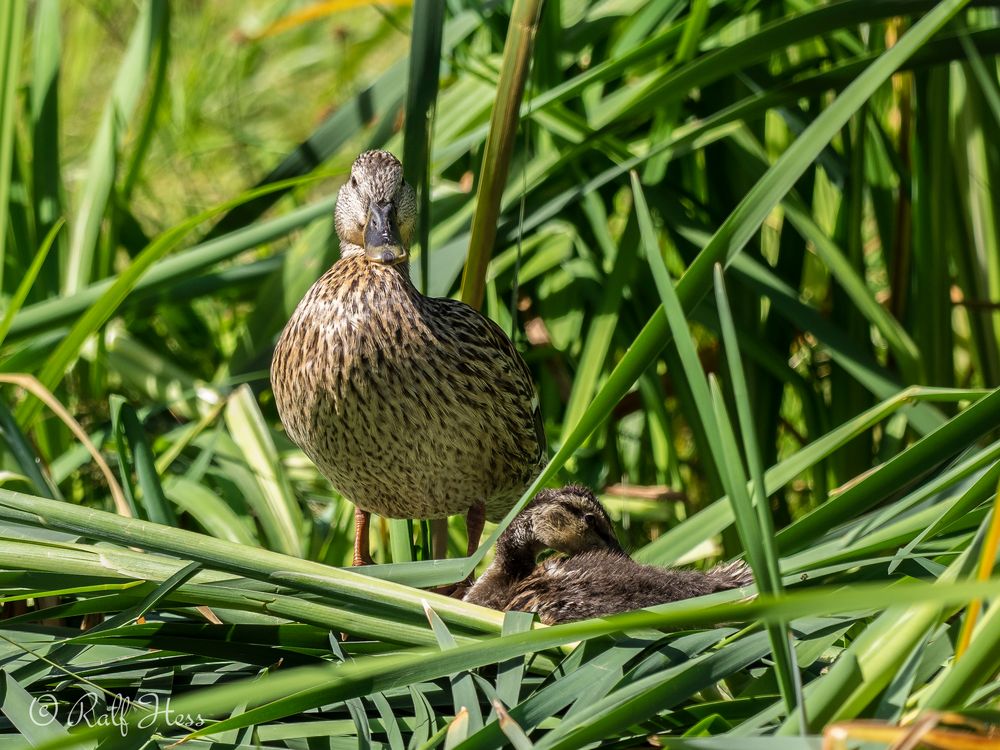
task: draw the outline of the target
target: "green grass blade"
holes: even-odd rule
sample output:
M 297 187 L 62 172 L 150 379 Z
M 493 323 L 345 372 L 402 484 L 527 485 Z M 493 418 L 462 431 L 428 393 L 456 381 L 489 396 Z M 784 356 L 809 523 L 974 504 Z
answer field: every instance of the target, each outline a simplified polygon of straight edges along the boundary
M 637 173 L 631 172 L 633 198 L 642 241 L 642 248 L 664 311 L 683 371 L 684 379 L 693 396 L 694 405 L 708 444 L 710 454 L 720 475 L 724 470 L 718 463 L 723 453 L 719 426 L 712 411 L 712 402 L 708 385 L 677 294 L 661 254 L 649 209 Z M 751 553 L 753 559 L 758 557 Z
M 3 343 L 16 317 L 34 284 L 64 223 L 64 219 L 58 218 L 52 225 L 37 252 L 31 264 L 25 272 L 15 292 L 7 304 L 3 318 L 0 322 L 0 346 Z
M 52 740 L 66 740 L 70 734 L 59 722 L 52 711 L 57 706 L 39 701 L 27 691 L 6 671 L 0 669 L 0 677 L 3 681 L 3 686 L 0 690 L 0 710 L 17 730 L 31 745 L 36 746 Z M 87 743 L 82 747 L 93 747 L 95 743 Z
M 432 220 L 430 196 L 430 150 L 433 120 L 439 85 L 441 52 L 445 10 L 444 0 L 416 0 L 414 5 L 404 126 L 403 155 L 404 175 L 417 191 L 418 213 L 416 236 L 420 246 L 420 276 L 423 286 L 422 291 L 427 294 L 427 282 L 429 278 L 430 249 L 428 244 Z
M 618 324 L 624 291 L 635 271 L 638 246 L 632 235 L 627 235 L 616 251 L 614 265 L 604 283 L 604 292 L 589 329 L 579 360 L 568 402 L 563 417 L 563 430 L 568 434 L 576 425 L 593 396 L 609 350 L 615 329 Z M 584 198 L 584 210 L 591 222 L 605 255 L 611 255 L 610 250 L 614 250 L 611 238 L 606 236 L 606 226 L 607 219 L 600 201 L 594 193 L 588 193 Z
M 820 531 L 830 528 L 831 523 L 853 517 L 861 511 L 874 506 L 913 478 L 931 469 L 963 447 L 972 443 L 990 431 L 1000 420 L 1000 388 L 991 392 L 944 425 L 881 466 L 862 483 L 856 484 L 823 505 L 799 519 L 778 533 L 776 539 L 778 546 L 784 551 L 799 549 L 810 541 Z
M 127 504 L 127 512 L 131 513 L 132 517 L 147 517 L 141 512 L 137 502 L 137 495 L 136 486 L 129 461 L 130 452 L 126 436 L 122 412 L 131 409 L 123 397 L 113 396 L 110 400 L 110 415 L 113 427 L 112 434 L 115 442 L 119 471 L 123 483 L 122 488 Z M 126 513 L 126 509 L 122 509 L 118 512 Z
M 68 295 L 78 292 L 93 278 L 98 236 L 112 190 L 124 133 L 143 92 L 148 67 L 156 40 L 163 38 L 163 26 L 167 23 L 166 0 L 152 0 L 141 6 L 126 52 L 120 63 L 110 99 L 104 110 L 88 161 L 87 180 L 72 226 L 63 289 Z
M 683 309 L 691 311 L 711 287 L 711 268 L 719 261 L 726 265 L 742 249 L 770 212 L 851 116 L 906 60 L 966 4 L 967 0 L 945 0 L 920 20 L 898 43 L 865 69 L 828 108 L 823 111 L 782 155 L 728 217 L 677 283 L 676 292 Z M 661 308 L 648 321 L 564 442 L 548 466 L 480 550 L 480 556 L 517 512 L 601 423 L 670 339 L 669 326 Z
M 155 66 L 152 72 L 150 88 L 142 119 L 136 128 L 138 132 L 121 187 L 121 199 L 127 203 L 132 194 L 148 154 L 166 88 L 168 64 L 170 59 L 170 32 L 171 28 L 170 3 L 164 2 L 161 9 L 163 17 L 155 27 L 156 38 L 151 51 L 151 56 L 155 55 Z
M 497 720 L 501 730 L 511 746 L 515 750 L 530 750 L 535 747 L 528 736 L 524 731 L 510 715 L 499 700 L 494 700 L 493 705 L 498 717 Z
M 271 547 L 287 555 L 302 556 L 305 521 L 300 508 L 285 474 L 282 470 L 271 434 L 252 392 L 248 386 L 244 385 L 237 389 L 228 402 L 224 412 L 225 420 L 233 439 L 245 457 L 247 466 L 252 467 L 261 492 L 261 502 L 254 507 L 254 512 L 261 524 Z
M 120 452 L 124 446 L 130 459 L 125 466 L 121 464 L 122 457 L 118 456 L 123 472 L 129 467 L 134 471 L 139 492 L 138 502 L 145 512 L 143 517 L 153 522 L 168 525 L 176 525 L 177 521 L 173 510 L 164 493 L 156 468 L 152 450 L 147 440 L 135 409 L 127 403 L 121 403 L 113 410 L 118 418 L 113 420 L 115 434 Z
M 956 225 L 953 198 L 955 192 L 954 173 L 949 167 L 951 158 L 948 152 L 948 110 L 942 107 L 924 109 L 916 121 L 917 137 L 930 146 L 916 155 L 914 167 L 914 225 L 911 270 L 914 296 L 908 308 L 914 337 L 921 354 L 928 384 L 939 386 L 954 386 L 952 311 L 949 253 L 940 252 L 960 230 Z M 931 100 L 949 101 L 949 71 L 944 68 L 935 68 L 916 76 L 918 95 Z
M 737 523 L 737 529 L 754 567 L 755 579 L 758 583 L 758 589 L 771 588 L 766 594 L 780 596 L 782 592 L 780 578 L 776 576 L 770 580 L 771 573 L 767 550 L 770 545 L 773 554 L 773 544 L 758 521 L 754 524 L 754 509 L 749 495 L 746 490 L 746 478 L 742 470 L 742 462 L 718 382 L 712 374 L 708 376 L 716 419 L 719 425 L 723 453 L 719 458 L 730 479 L 726 482 Z M 780 691 L 789 715 L 798 707 L 804 717 L 804 702 L 799 688 L 800 680 L 797 674 L 794 654 L 789 637 L 789 623 L 779 622 L 766 625 Z M 758 502 L 758 507 L 767 503 L 763 494 Z M 751 538 L 759 541 L 756 545 L 748 543 Z M 776 570 L 778 564 L 775 558 L 773 565 Z
M 774 536 L 774 526 L 770 513 L 770 505 L 764 482 L 764 472 L 757 443 L 755 422 L 750 411 L 750 398 L 741 360 L 735 328 L 727 297 L 721 265 L 716 265 L 714 271 L 715 298 L 718 310 L 733 394 L 743 446 L 743 451 L 751 478 L 757 523 L 751 533 L 759 534 L 764 566 L 760 572 L 765 574 L 755 581 L 762 592 L 773 595 L 781 595 L 783 591 Z M 768 627 L 779 685 L 789 714 L 797 708 L 804 712 L 804 702 L 801 692 L 801 678 L 798 673 L 787 623 L 778 623 Z M 725 409 L 721 396 L 716 396 L 716 410 L 720 423 Z M 727 462 L 740 461 L 738 453 L 728 457 Z M 799 719 L 807 726 L 804 713 Z
M 468 672 L 462 672 L 451 676 L 451 685 L 454 713 L 456 718 L 464 712 L 462 731 L 464 736 L 477 731 L 483 727 L 483 719 L 472 674 Z M 455 640 L 445 624 L 434 611 L 429 604 L 425 604 L 424 609 L 427 617 L 441 650 L 444 651 L 458 647 Z
M 476 309 L 481 308 L 485 287 L 485 279 L 495 240 L 501 200 L 506 182 L 517 129 L 520 105 L 529 70 L 534 37 L 537 29 L 541 0 L 515 0 L 508 29 L 492 115 L 479 177 L 469 250 L 461 285 L 461 299 Z
M 680 304 L 658 249 L 650 215 L 637 173 L 632 172 L 632 184 L 634 200 L 645 251 L 684 371 L 685 379 L 692 391 L 716 467 L 728 494 L 740 536 L 762 591 L 772 595 L 781 591 L 773 540 L 773 527 L 768 516 L 762 524 L 759 516 L 768 512 L 767 496 L 763 489 L 763 479 L 754 437 L 744 446 L 755 469 L 754 483 L 758 496 L 756 515 L 746 487 L 741 459 L 718 386 L 711 375 L 707 383 L 687 327 Z M 789 713 L 803 702 L 796 695 L 797 680 L 793 674 L 794 662 L 783 623 L 768 628 L 782 693 Z M 738 403 L 747 406 L 746 388 L 733 339 L 735 335 L 723 291 L 717 292 L 723 296 L 720 313 L 724 335 L 729 337 L 727 352 Z M 745 408 L 740 420 L 745 439 L 755 426 Z M 716 284 L 721 281 L 721 266 L 715 266 Z
M 777 550 L 773 542 L 774 526 L 771 517 L 755 430 L 755 422 L 750 409 L 750 398 L 740 355 L 733 317 L 729 306 L 721 265 L 716 265 L 714 272 L 715 296 L 734 400 L 737 410 L 738 422 L 753 493 L 758 531 L 762 540 L 761 549 L 765 565 L 761 572 L 765 574 L 757 582 L 761 591 L 770 594 L 780 594 L 783 589 L 780 578 Z
M 16 0 L 4 4 L 0 11 L 0 94 L 0 289 L 3 289 L 3 275 L 7 262 L 8 218 L 11 199 L 11 182 L 13 166 L 13 145 L 17 115 L 17 92 L 19 84 L 20 64 L 27 9 L 26 0 Z
M 389 746 L 389 750 L 405 750 L 406 746 L 403 740 L 402 731 L 391 706 L 385 697 L 383 693 L 376 693 L 370 696 L 370 699 L 375 706 L 381 720 L 386 733 Z
M 244 251 L 274 240 L 330 214 L 333 207 L 333 199 L 316 202 L 282 216 L 210 241 L 203 242 L 169 257 L 162 257 L 156 261 L 133 284 L 129 297 L 142 302 L 143 294 L 152 295 L 161 291 L 177 291 L 182 285 L 190 283 L 192 276 L 208 267 L 229 259 Z M 42 331 L 63 326 L 79 317 L 113 287 L 119 277 L 115 276 L 92 284 L 71 297 L 62 297 L 44 301 L 23 308 L 15 318 L 10 331 L 12 337 L 23 337 L 37 334 Z M 201 221 L 193 221 L 188 229 L 192 229 Z M 225 210 L 230 203 L 218 210 Z M 207 212 L 206 218 L 214 213 Z
M 85 340 L 102 326 L 116 311 L 144 274 L 158 261 L 177 246 L 188 233 L 208 218 L 255 197 L 257 190 L 200 213 L 165 232 L 144 249 L 122 273 L 102 291 L 96 300 L 76 322 L 54 352 L 49 356 L 37 378 L 52 391 L 63 376 L 66 369 L 77 356 Z M 39 412 L 41 405 L 38 400 L 27 400 L 17 412 L 18 419 L 23 424 L 30 423 Z M 265 192 L 284 188 L 283 183 L 260 189 Z
M 674 603 L 646 611 L 538 629 L 522 634 L 461 645 L 444 652 L 421 650 L 403 654 L 360 659 L 351 664 L 296 668 L 280 672 L 268 679 L 251 685 L 237 683 L 201 690 L 176 701 L 173 710 L 213 716 L 230 710 L 239 701 L 246 701 L 248 706 L 258 706 L 231 720 L 222 721 L 195 732 L 193 738 L 295 714 L 302 710 L 389 688 L 405 673 L 409 681 L 433 679 L 536 651 L 615 632 L 726 622 L 760 620 L 767 622 L 849 611 L 890 608 L 906 605 L 940 608 L 959 605 L 973 598 L 995 595 L 1000 591 L 1000 581 L 976 582 L 961 581 L 942 585 L 917 583 L 905 586 L 861 585 L 854 587 L 850 601 L 845 600 L 839 587 L 789 594 L 778 602 L 766 599 L 708 607 L 692 601 Z M 104 735 L 105 728 L 84 729 L 74 736 L 73 743 Z M 51 741 L 38 750 L 53 750 L 70 745 Z M 139 718 L 129 714 L 124 720 L 129 727 Z
M 61 500 L 62 496 L 57 485 L 41 469 L 42 462 L 35 449 L 21 431 L 12 413 L 4 403 L 0 400 L 0 437 L 21 472 L 32 484 L 36 493 L 47 498 Z
M 127 545 L 133 545 L 203 563 L 207 567 L 278 583 L 284 581 L 300 590 L 357 602 L 374 602 L 423 616 L 422 602 L 426 599 L 448 624 L 486 632 L 499 632 L 503 615 L 480 607 L 394 583 L 370 578 L 351 570 L 337 568 L 266 550 L 246 547 L 185 530 L 167 527 L 135 519 L 124 519 L 114 514 L 0 489 L 0 516 L 19 522 L 67 530 L 78 529 L 81 534 Z
M 60 74 L 62 45 L 60 33 L 60 0 L 41 0 L 36 8 L 32 63 L 32 78 L 29 94 L 31 111 L 32 161 L 32 200 L 35 208 L 36 236 L 48 235 L 55 223 L 65 216 L 60 156 L 60 135 L 58 83 Z M 39 285 L 46 295 L 56 293 L 59 288 L 59 265 L 53 262 L 47 265 Z M 60 253 L 65 250 L 67 243 L 64 237 L 59 237 Z
M 259 546 L 259 542 L 254 535 L 247 527 L 247 519 L 239 515 L 223 500 L 204 485 L 189 479 L 172 475 L 164 478 L 163 489 L 166 495 L 176 508 L 192 517 L 211 536 L 251 547 Z
M 390 552 L 393 563 L 404 563 L 412 561 L 414 557 L 413 528 L 411 519 L 388 519 L 389 529 Z

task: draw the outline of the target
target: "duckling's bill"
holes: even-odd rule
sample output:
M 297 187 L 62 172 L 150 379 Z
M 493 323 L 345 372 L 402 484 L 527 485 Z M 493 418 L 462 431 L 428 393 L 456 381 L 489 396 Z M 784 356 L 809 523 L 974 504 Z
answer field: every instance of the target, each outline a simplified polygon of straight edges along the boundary
M 369 260 L 386 265 L 393 265 L 405 261 L 408 257 L 406 249 L 403 245 L 395 216 L 395 208 L 391 202 L 374 202 L 370 205 L 364 233 L 364 250 Z

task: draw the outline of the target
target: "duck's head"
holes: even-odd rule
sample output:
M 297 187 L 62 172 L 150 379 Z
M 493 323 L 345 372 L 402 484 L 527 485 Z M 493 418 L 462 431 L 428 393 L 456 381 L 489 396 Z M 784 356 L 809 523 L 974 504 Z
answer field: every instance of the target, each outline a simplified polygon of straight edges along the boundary
M 569 485 L 559 489 L 551 489 L 540 492 L 522 513 L 530 522 L 532 536 L 540 547 L 571 555 L 590 550 L 604 549 L 619 552 L 623 551 L 616 536 L 608 513 L 590 489 L 577 485 Z
M 387 151 L 373 150 L 362 153 L 352 165 L 350 176 L 339 191 L 335 212 L 335 223 L 341 246 L 341 255 L 362 254 L 371 262 L 386 265 L 394 265 L 406 261 L 414 230 L 417 210 L 415 190 L 403 178 L 402 165 L 396 157 Z

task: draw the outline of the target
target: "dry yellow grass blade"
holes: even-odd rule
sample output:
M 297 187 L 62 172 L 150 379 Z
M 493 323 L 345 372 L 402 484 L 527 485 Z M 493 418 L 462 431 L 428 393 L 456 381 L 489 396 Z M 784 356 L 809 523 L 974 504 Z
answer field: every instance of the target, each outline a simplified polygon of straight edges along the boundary
M 981 552 L 976 576 L 977 580 L 988 580 L 992 574 L 998 547 L 1000 547 L 1000 486 L 999 484 L 994 498 L 994 502 L 990 524 Z M 956 648 L 956 659 L 961 658 L 968 647 L 981 609 L 981 599 L 970 602 Z
M 244 34 L 242 38 L 246 41 L 257 40 L 277 35 L 308 22 L 342 11 L 371 6 L 407 6 L 412 4 L 412 0 L 380 0 L 376 2 L 372 0 L 324 0 L 283 16 L 260 31 Z
M 29 374 L 16 373 L 14 374 L 0 374 L 0 383 L 7 383 L 20 387 L 40 400 L 67 426 L 76 438 L 80 440 L 92 457 L 106 480 L 118 513 L 124 517 L 132 518 L 132 514 L 120 485 L 106 462 L 81 426 L 50 391 L 35 377 Z
M 906 727 L 874 720 L 860 720 L 837 722 L 826 727 L 823 734 L 822 750 L 846 750 L 849 741 L 860 741 L 890 745 L 890 750 L 914 750 L 919 747 L 933 748 L 937 750 L 1000 750 L 1000 739 L 995 728 L 954 713 L 928 712 Z

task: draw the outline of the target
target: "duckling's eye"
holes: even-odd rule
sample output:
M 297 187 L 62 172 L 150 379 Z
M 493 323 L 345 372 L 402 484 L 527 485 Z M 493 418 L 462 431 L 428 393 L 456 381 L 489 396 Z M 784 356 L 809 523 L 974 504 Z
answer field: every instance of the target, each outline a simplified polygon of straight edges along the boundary
M 597 527 L 597 518 L 594 514 L 588 513 L 584 515 L 584 519 L 587 526 L 593 529 Z
M 356 189 L 358 185 L 356 177 L 353 174 L 350 178 L 350 183 L 352 187 Z

